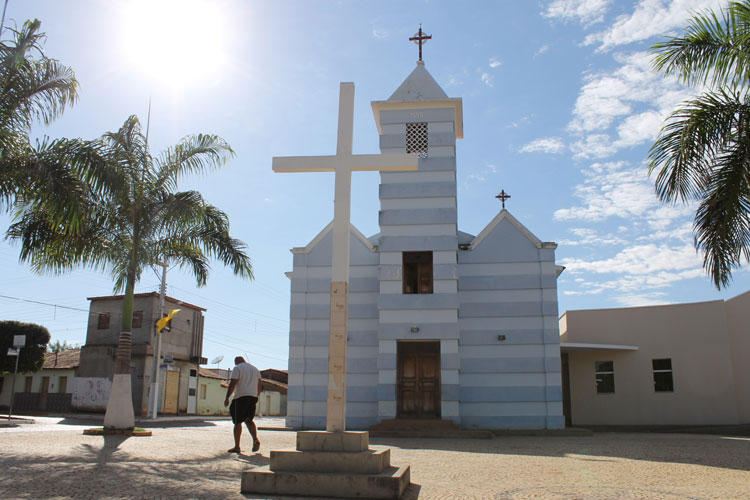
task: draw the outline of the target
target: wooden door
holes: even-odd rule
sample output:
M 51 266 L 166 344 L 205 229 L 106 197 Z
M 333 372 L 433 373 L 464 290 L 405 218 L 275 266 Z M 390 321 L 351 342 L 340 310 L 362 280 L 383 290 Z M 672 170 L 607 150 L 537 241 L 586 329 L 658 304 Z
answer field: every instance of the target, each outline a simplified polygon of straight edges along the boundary
M 398 363 L 397 418 L 440 418 L 440 342 L 398 342 Z
M 43 376 L 41 385 L 40 394 L 40 401 L 39 405 L 41 410 L 46 410 L 47 404 L 47 396 L 49 392 L 50 378 L 49 376 Z
M 174 371 L 168 370 L 166 373 L 164 396 L 164 401 L 162 406 L 164 414 L 177 414 L 179 390 L 179 371 Z

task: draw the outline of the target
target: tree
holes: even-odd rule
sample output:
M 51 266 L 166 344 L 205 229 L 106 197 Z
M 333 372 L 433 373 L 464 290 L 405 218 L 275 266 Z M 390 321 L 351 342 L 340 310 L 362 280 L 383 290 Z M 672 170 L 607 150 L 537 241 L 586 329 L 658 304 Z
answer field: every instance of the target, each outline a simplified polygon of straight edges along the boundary
M 649 174 L 657 172 L 655 183 L 657 194 L 664 203 L 698 201 L 694 222 L 695 247 L 704 254 L 703 266 L 718 290 L 730 283 L 733 270 L 750 259 L 750 0 L 729 3 L 729 7 L 718 14 L 712 11 L 694 16 L 682 36 L 670 38 L 654 46 L 655 68 L 667 75 L 676 75 L 687 85 L 704 86 L 708 89 L 696 98 L 684 102 L 672 113 L 649 153 Z
M 35 272 L 61 273 L 79 267 L 86 267 L 109 273 L 114 278 L 114 292 L 124 291 L 121 330 L 112 389 L 104 422 L 105 428 L 132 429 L 134 420 L 130 384 L 130 350 L 134 289 L 144 269 L 164 261 L 186 268 L 195 276 L 198 286 L 205 285 L 209 271 L 209 258 L 213 257 L 231 268 L 237 276 L 252 279 L 251 263 L 242 241 L 230 238 L 228 215 L 205 201 L 198 191 L 176 192 L 178 178 L 189 173 L 203 173 L 219 167 L 234 153 L 227 143 L 215 135 L 189 136 L 156 157 L 151 156 L 137 116 L 130 116 L 118 131 L 104 134 L 100 149 L 106 169 L 107 190 L 89 190 L 86 204 L 77 221 L 78 231 L 67 231 L 53 205 L 42 202 L 32 203 L 17 209 L 17 220 L 8 230 L 9 238 L 21 242 L 21 260 L 29 262 Z
M 66 231 L 78 231 L 77 222 L 90 190 L 102 190 L 108 187 L 106 173 L 97 142 L 63 138 L 55 139 L 44 138 L 32 144 L 30 137 L 32 124 L 38 120 L 47 125 L 60 116 L 64 110 L 76 102 L 78 85 L 73 70 L 46 56 L 43 50 L 45 35 L 39 31 L 41 24 L 39 20 L 25 22 L 20 30 L 5 29 L 13 35 L 10 41 L 0 39 L 0 213 L 6 212 L 16 204 L 23 205 L 31 200 L 46 203 L 59 218 L 60 228 Z
M 15 321 L 0 321 L 0 374 L 15 372 L 16 356 L 7 356 L 8 349 L 13 347 L 13 340 L 15 335 L 26 335 L 26 344 L 20 351 L 18 362 L 18 373 L 32 373 L 41 369 L 50 337 L 49 331 L 43 326 L 31 323 L 26 323 Z
M 47 347 L 48 352 L 53 353 L 58 353 L 63 351 L 77 349 L 77 347 L 64 341 L 57 340 L 54 342 L 50 343 Z

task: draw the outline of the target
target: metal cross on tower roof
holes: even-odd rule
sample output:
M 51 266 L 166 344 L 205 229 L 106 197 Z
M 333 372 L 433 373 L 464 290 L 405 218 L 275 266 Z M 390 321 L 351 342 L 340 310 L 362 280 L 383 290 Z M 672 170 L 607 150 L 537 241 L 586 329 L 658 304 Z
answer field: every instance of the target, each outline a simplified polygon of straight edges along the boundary
M 427 34 L 423 32 L 420 24 L 419 30 L 414 36 L 409 38 L 410 41 L 412 41 L 419 46 L 419 57 L 418 61 L 422 63 L 422 45 L 428 40 L 432 38 L 432 36 Z
M 510 195 L 505 193 L 504 189 L 495 197 L 501 200 L 502 204 L 502 208 L 505 209 L 505 201 L 511 197 Z

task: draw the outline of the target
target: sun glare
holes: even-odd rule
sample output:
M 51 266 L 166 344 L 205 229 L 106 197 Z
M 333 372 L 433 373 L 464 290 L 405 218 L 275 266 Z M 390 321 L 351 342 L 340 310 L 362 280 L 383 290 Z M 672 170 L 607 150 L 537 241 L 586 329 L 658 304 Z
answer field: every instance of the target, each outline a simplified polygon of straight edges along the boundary
M 207 0 L 134 0 L 123 5 L 123 46 L 127 60 L 132 67 L 161 84 L 173 87 L 182 87 L 189 83 L 199 83 L 215 78 L 225 64 L 228 24 L 220 7 L 223 2 L 211 2 Z

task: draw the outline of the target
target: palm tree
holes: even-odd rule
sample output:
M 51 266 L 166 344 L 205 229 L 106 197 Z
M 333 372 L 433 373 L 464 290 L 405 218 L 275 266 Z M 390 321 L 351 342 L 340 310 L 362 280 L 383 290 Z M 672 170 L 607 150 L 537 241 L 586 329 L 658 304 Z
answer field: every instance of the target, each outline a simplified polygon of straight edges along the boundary
M 730 3 L 727 9 L 718 14 L 712 11 L 694 16 L 682 36 L 671 38 L 652 47 L 656 53 L 655 68 L 667 75 L 676 75 L 687 85 L 704 86 L 708 89 L 696 98 L 683 103 L 671 115 L 649 153 L 649 174 L 657 172 L 655 183 L 657 193 L 662 201 L 672 203 L 698 201 L 694 222 L 695 247 L 705 255 L 703 265 L 718 290 L 731 282 L 732 271 L 750 259 L 750 0 Z
M 156 157 L 151 156 L 137 116 L 130 116 L 117 132 L 105 134 L 101 139 L 102 164 L 106 165 L 107 190 L 88 190 L 86 208 L 79 214 L 77 231 L 69 231 L 61 222 L 61 214 L 54 212 L 58 207 L 40 200 L 17 209 L 17 220 L 8 230 L 10 238 L 21 241 L 21 259 L 29 262 L 34 271 L 60 273 L 80 266 L 111 273 L 116 293 L 124 290 L 121 330 L 112 389 L 104 422 L 106 428 L 127 429 L 133 427 L 134 420 L 130 382 L 130 350 L 134 289 L 144 270 L 163 260 L 192 271 L 199 287 L 206 283 L 209 270 L 209 258 L 213 257 L 231 268 L 236 275 L 252 280 L 252 268 L 244 243 L 230 237 L 228 217 L 224 212 L 206 202 L 197 191 L 176 192 L 178 178 L 188 173 L 203 173 L 219 167 L 234 153 L 226 142 L 214 135 L 188 136 Z
M 60 116 L 65 109 L 77 100 L 78 83 L 72 70 L 56 61 L 45 56 L 42 46 L 45 35 L 39 32 L 40 20 L 26 21 L 20 30 L 9 29 L 13 36 L 11 41 L 0 40 L 0 210 L 7 210 L 19 195 L 49 195 L 60 203 L 68 199 L 71 190 L 70 177 L 64 174 L 63 165 L 80 172 L 91 152 L 86 141 L 62 139 L 51 141 L 46 139 L 35 145 L 30 144 L 29 134 L 32 124 L 37 121 L 48 124 Z

